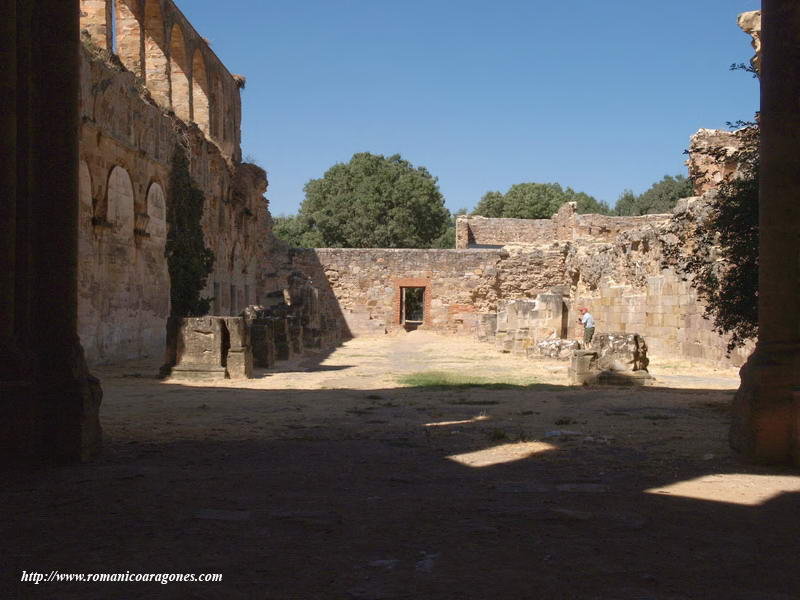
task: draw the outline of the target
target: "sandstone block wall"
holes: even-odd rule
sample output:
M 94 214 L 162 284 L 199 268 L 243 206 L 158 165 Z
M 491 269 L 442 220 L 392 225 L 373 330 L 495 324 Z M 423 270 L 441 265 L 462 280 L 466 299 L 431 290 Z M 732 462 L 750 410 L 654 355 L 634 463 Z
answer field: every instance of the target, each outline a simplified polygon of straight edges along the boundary
M 689 155 L 687 163 L 689 175 L 693 182 L 694 194 L 699 196 L 715 188 L 726 178 L 736 172 L 737 164 L 732 155 L 741 148 L 741 143 L 735 132 L 722 130 L 700 129 L 691 137 Z M 718 157 L 709 151 L 715 148 L 720 149 L 721 153 Z
M 404 285 L 425 287 L 429 303 L 424 326 L 435 330 L 476 335 L 490 341 L 498 331 L 498 343 L 524 354 L 527 347 L 555 334 L 570 339 L 582 339 L 582 330 L 577 323 L 579 307 L 588 306 L 598 324 L 598 333 L 637 333 L 646 337 L 652 354 L 660 358 L 673 356 L 722 365 L 741 365 L 752 348 L 747 347 L 726 358 L 727 339 L 715 333 L 710 322 L 702 318 L 703 307 L 690 285 L 673 270 L 663 268 L 661 246 L 672 222 L 660 214 L 637 220 L 625 219 L 613 239 L 606 228 L 598 228 L 598 237 L 589 237 L 588 227 L 605 221 L 589 214 L 581 226 L 570 230 L 579 233 L 573 240 L 549 240 L 543 244 L 510 245 L 493 249 L 446 250 L 339 249 L 291 250 L 285 260 L 287 267 L 303 273 L 321 287 L 320 300 L 323 309 L 350 335 L 381 333 L 399 325 L 399 290 Z M 531 307 L 522 322 L 508 323 L 509 307 L 517 308 L 524 305 Z M 679 210 L 696 210 L 702 199 L 683 202 Z M 559 299 L 561 305 L 550 307 L 549 299 Z
M 464 252 L 451 250 L 378 249 L 297 249 L 292 251 L 291 265 L 315 281 L 323 280 L 327 283 L 321 301 L 326 312 L 336 314 L 344 330 L 351 335 L 382 334 L 388 329 L 399 326 L 399 296 L 401 286 L 425 287 L 426 302 L 429 309 L 425 317 L 425 326 L 432 329 L 470 332 L 475 322 L 475 314 L 481 305 L 475 298 L 481 294 L 480 290 L 498 275 L 497 264 L 509 253 L 496 250 L 475 250 Z
M 205 204 L 202 225 L 207 246 L 215 253 L 214 269 L 203 295 L 213 299 L 212 314 L 235 315 L 249 304 L 257 303 L 274 285 L 270 278 L 271 221 L 264 196 L 267 176 L 262 168 L 239 162 L 239 86 L 171 2 L 130 2 L 119 0 L 115 2 L 82 2 L 82 24 L 93 41 L 84 45 L 81 57 L 80 204 L 79 241 L 79 332 L 89 364 L 163 355 L 171 287 L 164 253 L 167 235 L 166 211 L 170 201 L 169 181 L 173 152 L 178 144 L 188 148 L 191 177 L 204 194 Z M 172 102 L 176 97 L 159 98 L 153 90 L 157 80 L 149 60 L 160 46 L 146 45 L 148 29 L 182 31 L 186 56 L 201 56 L 209 78 L 222 80 L 220 92 L 210 97 L 209 121 L 205 123 L 197 112 L 199 93 L 186 97 L 190 110 L 181 117 Z M 97 48 L 108 31 L 106 24 L 95 26 L 112 4 L 134 21 L 117 21 L 115 54 Z M 138 35 L 134 55 L 126 56 L 125 34 Z M 183 73 L 200 77 L 200 65 Z M 162 19 L 145 21 L 141 19 L 158 14 Z
M 649 225 L 658 225 L 669 219 L 669 215 L 661 214 L 630 217 L 620 217 L 592 214 L 577 214 L 575 203 L 566 203 L 549 219 L 525 219 L 489 218 L 478 216 L 458 216 L 456 224 L 456 247 L 460 249 L 484 246 L 501 246 L 509 244 L 542 244 L 554 241 L 567 241 L 584 239 L 610 241 L 619 233 Z
M 241 102 L 239 90 L 244 84 L 243 78 L 232 75 L 172 0 L 81 0 L 81 29 L 94 47 L 114 53 L 120 63 L 138 78 L 153 100 L 185 121 L 195 123 L 226 155 L 237 161 L 241 160 L 240 142 Z

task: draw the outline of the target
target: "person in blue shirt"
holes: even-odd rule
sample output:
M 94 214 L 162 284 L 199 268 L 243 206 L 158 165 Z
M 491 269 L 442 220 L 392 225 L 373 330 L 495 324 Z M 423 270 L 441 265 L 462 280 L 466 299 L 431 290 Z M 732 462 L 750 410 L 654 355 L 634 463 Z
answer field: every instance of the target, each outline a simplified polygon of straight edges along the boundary
M 584 328 L 584 346 L 587 347 L 591 344 L 595 331 L 595 322 L 593 316 L 588 312 L 588 308 L 579 308 L 581 316 L 578 321 Z

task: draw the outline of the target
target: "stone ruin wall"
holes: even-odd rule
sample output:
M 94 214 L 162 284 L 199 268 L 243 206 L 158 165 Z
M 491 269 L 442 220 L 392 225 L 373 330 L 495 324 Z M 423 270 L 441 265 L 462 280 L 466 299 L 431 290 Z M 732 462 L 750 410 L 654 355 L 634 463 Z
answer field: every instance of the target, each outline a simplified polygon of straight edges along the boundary
M 726 357 L 727 337 L 714 332 L 710 321 L 703 318 L 704 307 L 690 283 L 673 270 L 662 266 L 662 245 L 673 232 L 669 223 L 622 233 L 611 243 L 599 242 L 576 246 L 567 258 L 565 266 L 572 280 L 570 323 L 570 336 L 578 337 L 575 308 L 587 306 L 597 321 L 599 332 L 615 332 L 638 333 L 644 336 L 653 355 L 663 358 L 672 356 L 724 366 L 741 366 L 753 348 L 749 344 Z M 683 200 L 676 209 L 675 218 L 680 219 L 681 213 L 694 209 L 693 204 L 703 203 L 702 197 Z
M 679 356 L 725 364 L 725 340 L 713 332 L 690 285 L 660 265 L 659 230 L 671 216 L 614 217 L 579 214 L 568 204 L 550 219 L 531 220 L 460 217 L 457 221 L 457 250 L 333 249 L 304 250 L 283 248 L 271 235 L 271 221 L 263 195 L 267 177 L 257 166 L 240 164 L 241 77 L 231 75 L 170 0 L 83 0 L 82 25 L 86 42 L 82 64 L 80 332 L 91 362 L 159 355 L 164 346 L 164 328 L 169 311 L 169 282 L 163 251 L 166 235 L 165 211 L 171 154 L 178 142 L 190 147 L 191 175 L 207 197 L 202 229 L 217 260 L 204 295 L 214 298 L 213 315 L 234 315 L 250 304 L 271 304 L 299 273 L 319 295 L 319 321 L 325 324 L 325 339 L 333 344 L 352 335 L 381 333 L 399 326 L 399 287 L 426 286 L 426 328 L 453 333 L 472 334 L 509 302 L 525 299 L 555 306 L 555 297 L 563 298 L 558 316 L 537 321 L 536 334 L 578 337 L 576 308 L 588 304 L 603 331 L 636 332 L 645 336 L 654 354 Z M 690 163 L 690 174 L 699 169 L 707 176 L 704 193 L 723 177 L 714 164 Z M 699 132 L 692 141 L 693 148 L 716 143 L 722 132 Z M 729 359 L 736 365 L 744 359 L 746 350 Z M 116 28 L 107 27 L 113 5 Z
M 214 268 L 202 295 L 213 298 L 212 313 L 222 315 L 236 314 L 249 304 L 258 303 L 273 284 L 267 275 L 274 270 L 268 263 L 272 224 L 265 199 L 266 175 L 262 168 L 240 162 L 240 79 L 231 75 L 171 1 L 85 0 L 81 3 L 84 43 L 81 59 L 81 77 L 79 295 L 79 332 L 89 363 L 163 356 L 171 289 L 164 251 L 167 231 L 166 216 L 172 155 L 178 143 L 188 148 L 191 177 L 206 197 L 202 225 L 207 246 L 215 253 Z M 116 15 L 116 40 L 112 40 L 108 20 L 113 5 Z
M 649 223 L 659 223 L 668 219 L 669 215 L 648 215 L 628 217 L 614 217 L 596 214 L 577 214 L 569 202 L 549 219 L 530 219 L 490 218 L 479 216 L 458 216 L 456 224 L 456 249 L 466 249 L 471 247 L 502 246 L 508 244 L 543 244 L 556 240 L 563 241 L 585 239 L 611 241 L 619 233 L 644 226 Z
M 292 250 L 288 268 L 302 273 L 322 289 L 322 311 L 335 315 L 346 335 L 381 334 L 399 326 L 399 287 L 404 286 L 425 286 L 428 292 L 425 327 L 433 330 L 486 337 L 485 325 L 511 301 L 528 300 L 538 316 L 525 325 L 530 344 L 554 335 L 573 339 L 583 337 L 577 322 L 579 307 L 588 306 L 598 322 L 598 332 L 638 333 L 645 338 L 653 356 L 684 358 L 723 366 L 742 364 L 752 348 L 746 347 L 726 357 L 727 338 L 714 333 L 710 322 L 702 318 L 703 307 L 691 286 L 672 270 L 662 268 L 661 243 L 672 233 L 671 220 L 662 215 L 638 221 L 643 225 L 630 229 L 631 219 L 622 219 L 621 232 L 609 241 L 604 231 L 597 240 L 584 235 L 570 240 L 550 239 L 547 243 L 507 245 L 503 248 L 452 250 L 376 249 L 336 249 Z M 688 210 L 702 199 L 684 200 L 675 213 Z M 556 295 L 562 299 L 561 308 L 543 310 Z M 566 206 L 562 214 L 575 208 Z
M 723 180 L 736 172 L 737 166 L 735 159 L 729 157 L 741 149 L 741 142 L 734 131 L 701 129 L 691 137 L 689 152 L 690 157 L 686 164 L 693 183 L 693 191 L 697 197 L 716 188 Z M 708 151 L 714 148 L 720 149 L 726 155 L 723 157 L 716 157 Z
M 400 287 L 426 287 L 425 328 L 451 333 L 474 334 L 480 313 L 496 312 L 499 303 L 508 298 L 532 297 L 550 290 L 560 282 L 562 289 L 569 288 L 563 265 L 566 246 L 556 246 L 549 248 L 519 248 L 452 250 L 406 249 L 292 249 L 290 262 L 291 268 L 304 274 L 321 290 L 323 310 L 329 314 L 335 311 L 346 335 L 382 334 L 400 326 Z

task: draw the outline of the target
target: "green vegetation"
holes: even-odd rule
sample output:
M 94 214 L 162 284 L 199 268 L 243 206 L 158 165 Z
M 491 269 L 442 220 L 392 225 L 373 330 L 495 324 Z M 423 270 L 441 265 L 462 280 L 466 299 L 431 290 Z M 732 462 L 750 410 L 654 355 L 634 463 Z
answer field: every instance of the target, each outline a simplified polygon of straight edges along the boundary
M 169 193 L 166 213 L 168 229 L 165 251 L 170 279 L 171 316 L 176 317 L 202 316 L 208 313 L 211 300 L 200 295 L 212 270 L 215 258 L 213 252 L 205 246 L 201 222 L 203 214 L 204 198 L 202 191 L 195 186 L 190 174 L 186 149 L 178 144 L 173 154 L 169 185 Z
M 446 209 L 435 178 L 423 167 L 415 167 L 398 154 L 387 157 L 368 153 L 357 153 L 346 163 L 339 163 L 328 169 L 322 178 L 309 181 L 305 187 L 305 199 L 297 216 L 278 217 L 275 224 L 275 234 L 291 245 L 298 247 L 411 248 L 431 248 L 438 242 L 444 244 L 451 213 Z
M 467 214 L 468 210 L 465 208 L 461 208 L 451 215 L 445 232 L 432 243 L 431 247 L 438 249 L 454 249 L 456 240 L 456 220 L 458 216 Z
M 691 180 L 682 175 L 671 176 L 666 174 L 661 180 L 655 183 L 647 190 L 638 196 L 630 190 L 625 190 L 619 197 L 615 206 L 615 214 L 622 216 L 634 216 L 650 214 L 670 213 L 680 199 L 694 195 Z
M 445 389 L 472 388 L 503 389 L 525 388 L 534 386 L 537 382 L 520 378 L 500 377 L 485 377 L 466 375 L 460 373 L 441 371 L 425 371 L 409 374 L 398 377 L 398 382 L 406 386 Z M 470 402 L 470 404 L 497 403 L 492 401 L 485 402 Z M 459 403 L 467 403 L 466 399 Z
M 512 185 L 505 194 L 498 191 L 487 192 L 481 199 L 472 214 L 481 216 L 499 218 L 539 219 L 552 217 L 565 202 L 576 202 L 578 213 L 589 213 L 610 214 L 611 210 L 608 205 L 582 192 L 576 192 L 569 187 L 563 189 L 559 183 L 520 183 Z
M 509 435 L 505 431 L 501 429 L 496 428 L 491 430 L 488 434 L 488 438 L 492 441 L 501 441 L 509 439 Z
M 715 332 L 732 335 L 728 346 L 729 352 L 757 336 L 758 314 L 758 290 L 759 152 L 759 129 L 756 123 L 739 122 L 740 129 L 736 132 L 741 147 L 732 154 L 724 147 L 712 147 L 706 151 L 714 160 L 735 162 L 738 166 L 736 173 L 730 175 L 717 186 L 717 193 L 710 201 L 708 213 L 702 218 L 686 220 L 676 232 L 672 243 L 664 244 L 664 266 L 672 266 L 690 282 L 705 305 L 704 316 L 712 320 Z

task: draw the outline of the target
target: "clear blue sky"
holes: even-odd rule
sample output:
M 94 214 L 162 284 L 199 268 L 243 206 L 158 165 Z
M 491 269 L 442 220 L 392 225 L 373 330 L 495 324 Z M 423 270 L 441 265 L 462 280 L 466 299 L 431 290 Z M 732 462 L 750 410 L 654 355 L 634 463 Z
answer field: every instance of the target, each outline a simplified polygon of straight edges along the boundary
M 666 174 L 685 173 L 683 152 L 691 134 L 701 127 L 724 128 L 726 121 L 751 118 L 758 106 L 758 83 L 744 72 L 729 72 L 731 62 L 747 62 L 752 54 L 748 37 L 735 26 L 738 12 L 760 8 L 759 0 L 493 0 L 407 0 L 403 3 L 379 0 L 178 0 L 179 6 L 231 71 L 248 77 L 243 96 L 243 152 L 267 169 L 270 183 L 267 195 L 274 215 L 294 213 L 303 199 L 303 184 L 357 152 L 396 153 L 436 175 L 449 209 L 472 208 L 487 190 L 504 190 L 519 181 L 558 182 L 613 204 L 625 187 L 639 193 Z

